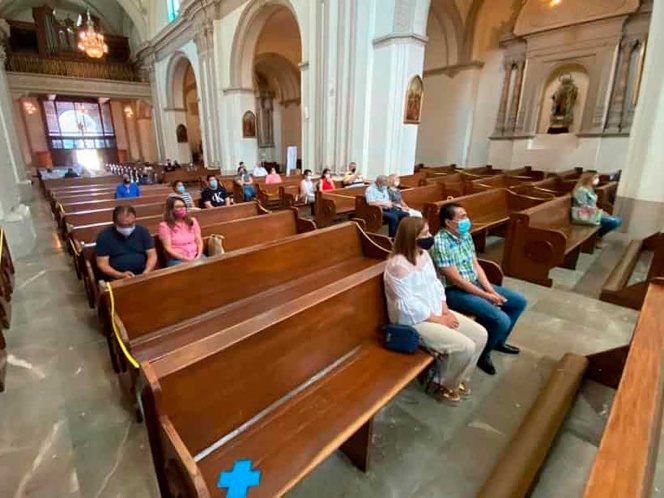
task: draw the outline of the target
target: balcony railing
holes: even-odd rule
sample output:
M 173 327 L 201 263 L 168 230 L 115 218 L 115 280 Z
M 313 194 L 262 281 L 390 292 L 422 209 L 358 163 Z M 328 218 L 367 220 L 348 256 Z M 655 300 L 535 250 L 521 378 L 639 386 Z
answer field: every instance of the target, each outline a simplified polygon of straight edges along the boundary
M 141 81 L 134 65 L 130 63 L 106 62 L 93 62 L 77 61 L 53 58 L 43 58 L 37 55 L 17 53 L 7 53 L 6 70 L 14 72 L 33 73 L 67 77 L 99 79 L 122 81 Z

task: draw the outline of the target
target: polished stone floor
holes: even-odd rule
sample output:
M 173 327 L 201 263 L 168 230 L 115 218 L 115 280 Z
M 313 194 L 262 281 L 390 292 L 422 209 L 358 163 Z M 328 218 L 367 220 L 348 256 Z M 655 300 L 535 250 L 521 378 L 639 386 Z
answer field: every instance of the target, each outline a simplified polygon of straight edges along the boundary
M 0 497 L 89 498 L 138 498 L 158 496 L 146 432 L 122 406 L 117 382 L 109 363 L 104 339 L 98 333 L 94 314 L 86 305 L 83 289 L 60 245 L 46 204 L 38 196 L 32 207 L 39 239 L 36 253 L 16 262 L 17 278 L 11 330 L 7 331 L 8 351 L 7 391 L 0 395 Z M 508 278 L 507 284 L 524 292 L 530 303 L 511 340 L 525 350 L 518 358 L 494 354 L 500 373 L 493 378 L 476 372 L 473 398 L 456 407 L 441 405 L 423 395 L 417 386 L 410 386 L 376 418 L 371 471 L 364 475 L 349 465 L 342 455 L 332 455 L 289 495 L 295 497 L 420 497 L 473 498 L 550 373 L 553 361 L 568 351 L 587 354 L 627 343 L 638 313 L 597 301 L 600 286 L 619 256 L 624 241 L 616 235 L 595 256 L 582 255 L 577 271 L 554 270 L 555 289 L 548 289 Z M 612 391 L 593 383 L 585 383 L 532 496 L 538 498 L 580 496 L 611 404 Z M 655 495 L 663 485 L 658 476 Z

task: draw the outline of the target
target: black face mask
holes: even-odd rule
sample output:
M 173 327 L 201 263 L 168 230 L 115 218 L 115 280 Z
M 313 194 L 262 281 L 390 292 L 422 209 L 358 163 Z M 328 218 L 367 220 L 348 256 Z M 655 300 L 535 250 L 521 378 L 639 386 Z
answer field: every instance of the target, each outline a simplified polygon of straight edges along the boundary
M 421 248 L 426 251 L 430 250 L 434 245 L 434 238 L 433 236 L 429 236 L 429 237 L 417 239 L 417 245 Z
M 130 184 L 130 180 L 129 179 L 125 179 L 123 180 L 124 184 Z

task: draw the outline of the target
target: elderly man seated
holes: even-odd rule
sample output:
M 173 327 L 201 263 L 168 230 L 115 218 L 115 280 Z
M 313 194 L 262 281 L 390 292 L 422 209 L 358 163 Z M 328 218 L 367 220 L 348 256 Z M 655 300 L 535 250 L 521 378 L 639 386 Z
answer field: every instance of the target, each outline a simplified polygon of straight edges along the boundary
M 389 237 L 395 237 L 400 221 L 409 216 L 408 212 L 401 210 L 391 201 L 388 189 L 388 177 L 384 175 L 380 175 L 376 179 L 374 183 L 367 189 L 365 194 L 366 200 L 369 205 L 377 206 L 382 208 L 383 217 L 383 221 L 388 224 L 389 230 Z

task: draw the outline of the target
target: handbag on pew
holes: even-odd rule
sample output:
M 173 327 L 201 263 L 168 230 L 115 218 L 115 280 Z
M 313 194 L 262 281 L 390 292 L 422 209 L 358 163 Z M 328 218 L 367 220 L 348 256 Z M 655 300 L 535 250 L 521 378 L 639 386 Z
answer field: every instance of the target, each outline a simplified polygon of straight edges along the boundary
M 397 352 L 412 354 L 416 352 L 420 343 L 420 335 L 414 327 L 410 326 L 394 324 L 391 324 L 386 326 L 382 329 L 385 335 L 385 347 L 390 350 Z
M 225 250 L 223 244 L 224 237 L 222 235 L 214 234 L 209 237 L 208 242 L 208 257 L 216 256 L 225 254 Z
M 573 206 L 571 213 L 572 222 L 576 224 L 591 225 L 599 225 L 601 221 L 602 214 L 602 210 L 596 207 L 580 206 Z

